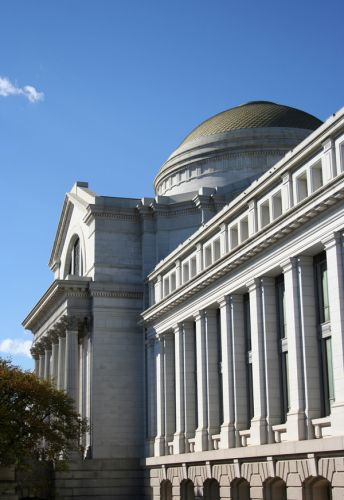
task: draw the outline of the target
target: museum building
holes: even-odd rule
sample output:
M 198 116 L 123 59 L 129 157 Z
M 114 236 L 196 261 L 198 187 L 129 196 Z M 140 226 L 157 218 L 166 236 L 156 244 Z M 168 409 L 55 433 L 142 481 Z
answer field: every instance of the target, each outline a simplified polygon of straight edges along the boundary
M 22 324 L 34 334 L 32 351 L 36 373 L 71 394 L 81 415 L 89 420 L 90 430 L 84 438 L 85 456 L 67 471 L 55 473 L 56 498 L 64 499 L 235 500 L 344 500 L 344 108 L 323 122 L 306 112 L 266 101 L 255 101 L 218 113 L 195 128 L 161 167 L 154 181 L 156 197 L 139 199 L 98 196 L 83 182 L 77 182 L 66 196 L 49 263 L 55 280 Z

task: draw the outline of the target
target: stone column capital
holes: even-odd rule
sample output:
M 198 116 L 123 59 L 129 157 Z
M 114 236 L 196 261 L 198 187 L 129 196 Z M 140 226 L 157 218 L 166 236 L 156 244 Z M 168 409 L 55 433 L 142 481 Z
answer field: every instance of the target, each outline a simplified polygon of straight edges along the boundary
M 335 246 L 339 243 L 340 243 L 342 235 L 341 236 L 341 232 L 332 232 L 321 240 L 321 242 L 326 250 L 327 250 Z
M 230 305 L 230 296 L 228 295 L 225 296 L 218 300 L 218 302 L 220 309 L 227 307 Z
M 39 356 L 42 355 L 44 355 L 45 351 L 45 349 L 42 340 L 38 341 L 40 342 L 36 342 L 34 347 Z
M 48 335 L 44 337 L 41 342 L 42 342 L 43 347 L 45 351 L 47 350 L 51 350 L 52 346 L 51 340 L 49 336 Z
M 53 344 L 57 344 L 59 339 L 59 330 L 54 326 L 53 328 L 48 331 L 48 338 L 50 338 L 50 342 Z
M 39 353 L 40 355 L 39 348 L 36 346 L 34 346 L 30 348 L 30 352 L 32 357 L 36 360 L 40 359 L 39 358 Z
M 200 319 L 204 319 L 206 315 L 206 311 L 204 309 L 199 311 L 194 315 L 194 318 L 196 322 L 202 320 Z
M 249 292 L 253 292 L 255 290 L 260 286 L 260 282 L 261 278 L 254 278 L 252 279 L 246 283 L 246 286 L 249 291 Z

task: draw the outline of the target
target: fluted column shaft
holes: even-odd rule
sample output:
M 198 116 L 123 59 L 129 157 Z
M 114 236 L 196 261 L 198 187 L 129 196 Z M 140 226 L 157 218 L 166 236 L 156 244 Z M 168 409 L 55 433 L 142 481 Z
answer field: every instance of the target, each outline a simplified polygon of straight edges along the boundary
M 46 380 L 50 380 L 50 375 L 51 375 L 50 371 L 51 363 L 51 357 L 52 353 L 51 346 L 45 348 L 45 355 L 44 374 L 44 379 Z
M 58 361 L 59 345 L 59 341 L 57 335 L 56 337 L 52 339 L 52 346 L 51 367 L 51 380 L 54 386 L 57 386 L 58 370 Z
M 61 332 L 59 336 L 58 353 L 58 366 L 57 387 L 58 389 L 63 390 L 65 386 L 65 352 L 66 340 L 63 332 Z
M 78 362 L 79 358 L 78 345 L 78 331 L 76 326 L 72 325 L 67 327 L 66 332 L 65 365 L 65 373 L 64 388 L 67 393 L 72 397 L 77 405 L 78 403 Z

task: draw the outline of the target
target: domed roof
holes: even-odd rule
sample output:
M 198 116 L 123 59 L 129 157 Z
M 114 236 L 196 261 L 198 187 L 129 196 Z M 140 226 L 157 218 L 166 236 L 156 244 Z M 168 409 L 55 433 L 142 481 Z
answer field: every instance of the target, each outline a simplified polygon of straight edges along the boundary
M 240 129 L 260 128 L 271 127 L 281 127 L 314 130 L 319 127 L 322 123 L 319 119 L 303 111 L 287 106 L 265 101 L 252 101 L 247 103 L 224 111 L 204 121 L 191 132 L 184 140 L 180 146 L 202 137 L 218 134 Z

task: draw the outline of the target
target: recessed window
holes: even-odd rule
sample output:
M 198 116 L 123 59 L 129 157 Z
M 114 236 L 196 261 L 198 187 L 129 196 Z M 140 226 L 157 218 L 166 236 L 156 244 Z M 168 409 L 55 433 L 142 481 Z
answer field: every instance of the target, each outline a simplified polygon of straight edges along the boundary
M 230 249 L 232 249 L 238 246 L 239 241 L 238 234 L 238 226 L 236 225 L 230 228 Z
M 296 180 L 296 192 L 297 202 L 299 202 L 306 198 L 308 195 L 308 190 L 307 175 L 305 171 L 304 173 L 297 177 Z
M 81 239 L 77 238 L 74 243 L 71 252 L 69 261 L 69 265 L 68 274 L 74 275 L 77 276 L 81 276 L 83 271 L 82 268 L 82 260 L 81 249 L 80 240 Z
M 312 192 L 316 191 L 318 189 L 323 186 L 323 180 L 322 165 L 320 160 L 316 165 L 312 166 L 310 170 L 311 176 L 311 188 Z
M 247 238 L 248 240 L 248 218 L 246 217 L 240 221 L 240 242 L 244 242 Z
M 272 198 L 272 218 L 273 220 L 282 215 L 282 200 L 281 191 L 278 191 Z
M 260 205 L 260 224 L 262 228 L 270 223 L 270 217 L 269 202 L 267 199 L 265 202 Z

